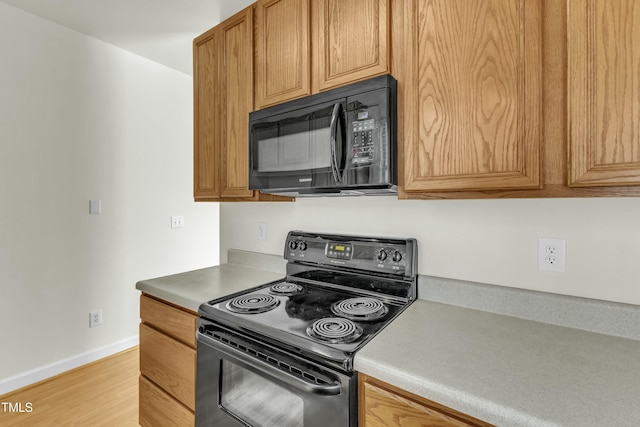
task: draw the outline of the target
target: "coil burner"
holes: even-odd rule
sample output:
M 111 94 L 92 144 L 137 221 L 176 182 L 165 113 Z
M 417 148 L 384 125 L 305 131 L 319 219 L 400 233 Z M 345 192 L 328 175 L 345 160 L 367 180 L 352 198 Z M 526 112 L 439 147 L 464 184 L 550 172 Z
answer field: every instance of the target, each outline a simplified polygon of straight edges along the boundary
M 351 298 L 334 303 L 331 308 L 332 312 L 337 316 L 344 317 L 351 320 L 358 321 L 371 321 L 380 319 L 386 315 L 388 311 L 387 306 L 377 299 L 365 297 L 360 297 L 356 298 Z
M 339 343 L 347 343 L 355 340 L 362 335 L 362 329 L 352 321 L 342 318 L 323 318 L 317 320 L 307 328 L 307 334 L 311 337 L 320 340 L 336 344 Z
M 229 301 L 226 305 L 227 309 L 232 312 L 244 314 L 256 314 L 269 311 L 278 306 L 280 302 L 277 298 L 271 295 L 263 294 L 256 294 L 252 295 L 240 296 Z
M 304 288 L 300 285 L 294 283 L 288 282 L 283 282 L 272 285 L 269 289 L 269 292 L 278 295 L 287 296 L 294 295 L 298 294 L 302 292 Z

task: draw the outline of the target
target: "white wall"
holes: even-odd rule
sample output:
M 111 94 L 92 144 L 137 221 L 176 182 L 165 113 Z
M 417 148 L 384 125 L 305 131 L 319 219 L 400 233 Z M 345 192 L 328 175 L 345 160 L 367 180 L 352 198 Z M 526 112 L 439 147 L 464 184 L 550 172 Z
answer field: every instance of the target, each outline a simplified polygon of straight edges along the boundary
M 421 274 L 634 304 L 640 304 L 640 198 L 493 200 L 402 201 L 390 197 L 302 198 L 293 203 L 221 204 L 221 251 L 223 257 L 229 247 L 282 255 L 286 233 L 293 229 L 312 231 L 374 235 L 417 237 L 419 246 L 419 270 Z M 566 273 L 542 272 L 537 269 L 537 237 L 563 238 L 567 240 Z M 267 240 L 257 240 L 257 221 L 266 221 L 268 225 Z
M 139 319 L 137 281 L 219 263 L 218 204 L 194 204 L 192 197 L 192 81 L 191 77 L 0 3 L 0 380 L 137 336 Z M 104 325 L 90 330 L 88 312 L 103 309 Z M 170 215 L 185 215 L 186 228 L 170 230 Z M 89 199 L 102 199 L 102 215 L 89 215 Z

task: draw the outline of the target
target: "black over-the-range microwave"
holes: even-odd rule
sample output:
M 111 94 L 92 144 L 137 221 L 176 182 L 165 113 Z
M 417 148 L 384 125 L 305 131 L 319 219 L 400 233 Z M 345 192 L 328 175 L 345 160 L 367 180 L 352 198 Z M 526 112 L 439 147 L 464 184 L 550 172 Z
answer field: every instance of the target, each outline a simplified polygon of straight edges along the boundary
M 397 82 L 391 75 L 384 75 L 249 113 L 249 188 L 266 193 L 298 197 L 305 196 L 353 195 L 397 195 L 397 152 L 396 133 L 397 99 Z

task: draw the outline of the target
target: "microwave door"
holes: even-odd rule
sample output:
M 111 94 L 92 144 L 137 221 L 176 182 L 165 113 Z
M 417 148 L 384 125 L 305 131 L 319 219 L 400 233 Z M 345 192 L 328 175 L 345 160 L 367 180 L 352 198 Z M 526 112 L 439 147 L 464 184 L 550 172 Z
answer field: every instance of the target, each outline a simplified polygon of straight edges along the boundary
M 334 187 L 338 180 L 338 169 L 341 164 L 343 138 L 339 135 L 334 145 L 332 134 L 343 132 L 343 118 L 333 119 L 337 103 L 329 102 L 270 117 L 266 120 L 251 123 L 250 135 L 250 187 L 254 189 L 281 192 L 291 189 L 312 189 L 322 187 Z M 338 103 L 338 115 L 344 111 L 343 103 Z

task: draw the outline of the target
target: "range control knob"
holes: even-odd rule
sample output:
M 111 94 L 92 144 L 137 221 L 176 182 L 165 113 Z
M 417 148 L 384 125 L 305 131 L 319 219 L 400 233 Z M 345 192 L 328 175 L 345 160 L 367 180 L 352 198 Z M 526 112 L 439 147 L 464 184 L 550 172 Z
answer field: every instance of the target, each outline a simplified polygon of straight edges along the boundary
M 392 258 L 394 262 L 398 262 L 402 260 L 402 255 L 398 250 L 394 251 L 393 256 Z
M 300 251 L 305 251 L 307 249 L 308 245 L 305 241 L 301 241 L 300 243 L 299 241 L 298 247 Z
M 388 256 L 386 251 L 384 250 L 380 250 L 378 253 L 377 257 L 379 261 L 384 261 L 387 257 Z
M 295 250 L 298 246 L 298 243 L 296 241 L 292 240 L 290 241 L 289 242 L 289 247 L 291 250 Z

